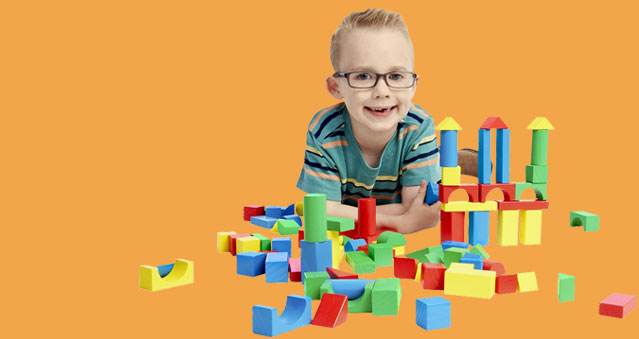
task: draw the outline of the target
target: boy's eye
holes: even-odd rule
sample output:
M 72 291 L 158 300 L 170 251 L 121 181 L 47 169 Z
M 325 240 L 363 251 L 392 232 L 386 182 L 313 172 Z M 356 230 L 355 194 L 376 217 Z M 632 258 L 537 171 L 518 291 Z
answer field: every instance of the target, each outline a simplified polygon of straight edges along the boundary
M 403 78 L 403 74 L 401 73 L 393 73 L 388 75 L 390 80 L 395 80 L 393 81 L 401 80 Z
M 358 73 L 356 74 L 355 75 L 355 79 L 358 80 L 368 80 L 372 78 L 372 76 L 370 74 L 366 73 Z

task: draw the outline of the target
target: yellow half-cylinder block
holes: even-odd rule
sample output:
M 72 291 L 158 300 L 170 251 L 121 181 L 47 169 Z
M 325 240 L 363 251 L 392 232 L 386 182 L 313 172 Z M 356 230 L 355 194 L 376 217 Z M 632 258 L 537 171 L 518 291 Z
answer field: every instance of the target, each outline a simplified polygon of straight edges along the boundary
M 488 271 L 472 269 L 473 264 L 461 264 L 464 265 L 471 265 L 469 266 L 461 267 L 453 263 L 445 272 L 444 294 L 489 299 L 495 294 L 496 271 Z
M 261 242 L 259 238 L 251 236 L 248 237 L 236 238 L 236 252 L 237 254 L 249 251 L 260 252 L 261 248 Z
M 396 256 L 400 255 L 404 255 L 405 251 L 405 246 L 403 245 L 399 246 L 397 246 L 393 247 L 394 252 L 395 251 L 394 255 Z
M 497 210 L 497 201 L 477 202 L 454 201 L 447 203 L 441 203 L 441 210 L 447 212 L 485 211 L 492 211 Z
M 222 252 L 229 252 L 229 235 L 234 234 L 236 234 L 236 232 L 217 232 L 217 251 L 221 253 Z
M 542 213 L 542 210 L 520 210 L 520 229 L 519 240 L 521 244 L 528 245 L 537 245 L 541 244 Z
M 295 213 L 300 216 L 303 216 L 303 202 L 297 202 L 295 205 Z
M 177 259 L 174 263 L 173 268 L 170 273 L 163 278 L 159 274 L 158 268 L 153 266 L 141 265 L 139 268 L 139 280 L 140 288 L 152 291 L 156 291 L 184 285 L 191 284 L 194 282 L 194 263 L 191 261 L 181 259 Z
M 520 292 L 524 292 L 537 291 L 538 289 L 537 281 L 535 272 L 528 272 L 526 273 L 519 273 L 517 274 L 518 284 L 518 291 Z
M 441 167 L 442 173 L 441 183 L 446 186 L 451 185 L 460 185 L 461 183 L 461 169 L 460 165 L 455 167 Z
M 516 246 L 518 239 L 518 210 L 499 210 L 498 213 L 497 236 L 497 243 L 501 246 Z

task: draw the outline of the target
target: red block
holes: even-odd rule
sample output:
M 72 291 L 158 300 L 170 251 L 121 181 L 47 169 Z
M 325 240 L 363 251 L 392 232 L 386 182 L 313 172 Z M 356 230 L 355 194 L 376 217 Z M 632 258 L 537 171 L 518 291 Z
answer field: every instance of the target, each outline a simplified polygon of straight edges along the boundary
M 375 235 L 377 230 L 376 223 L 376 200 L 373 198 L 359 198 L 358 201 L 358 220 L 359 232 L 361 235 L 368 236 Z
M 479 202 L 486 202 L 486 198 L 490 191 L 494 189 L 500 189 L 502 192 L 504 197 L 504 201 L 516 201 L 516 184 L 508 184 L 496 183 L 494 184 L 478 184 L 479 188 Z
M 453 186 L 446 186 L 439 183 L 439 202 L 447 203 L 451 194 L 458 189 L 462 189 L 466 191 L 469 197 L 469 202 L 478 202 L 479 195 L 478 184 L 465 184 Z
M 464 242 L 465 232 L 464 224 L 465 216 L 465 212 L 450 212 L 440 211 L 441 237 L 441 243 L 449 240 L 453 241 Z
M 422 263 L 421 268 L 421 284 L 423 289 L 440 290 L 444 290 L 444 280 L 446 268 L 443 264 L 439 263 Z
M 498 117 L 488 117 L 482 124 L 479 129 L 508 129 L 507 125 Z
M 351 273 L 344 271 L 339 270 L 331 267 L 327 267 L 326 270 L 329 275 L 332 279 L 358 279 L 358 275 L 353 273 Z
M 394 265 L 394 276 L 398 278 L 414 279 L 416 275 L 417 265 L 416 259 L 411 258 L 399 257 L 393 257 Z
M 253 205 L 249 205 L 244 207 L 243 219 L 246 221 L 250 221 L 251 216 L 257 216 L 264 215 L 265 211 L 265 210 L 264 206 Z
M 229 248 L 230 252 L 234 257 L 236 254 L 236 240 L 237 238 L 248 237 L 251 235 L 247 234 L 232 234 L 230 235 L 229 236 Z
M 304 240 L 304 231 L 303 229 L 299 229 L 298 232 L 298 248 L 302 247 L 301 246 L 301 240 Z
M 288 260 L 290 276 L 290 281 L 296 281 L 301 282 L 301 258 L 289 258 Z
M 500 276 L 505 274 L 506 272 L 505 268 L 503 264 L 499 262 L 491 261 L 484 259 L 483 262 L 483 270 L 491 270 L 497 272 L 497 276 Z
M 497 200 L 498 210 L 539 210 L 548 209 L 549 205 L 549 201 L 535 200 L 508 201 Z
M 362 251 L 366 253 L 368 255 L 369 255 L 368 248 L 368 244 L 366 245 L 362 245 L 357 248 L 357 251 Z
M 496 293 L 501 294 L 513 293 L 517 292 L 518 281 L 516 273 L 513 275 L 505 275 L 497 276 L 496 280 L 495 291 Z
M 628 295 L 616 293 L 613 293 L 600 303 L 599 308 L 599 314 L 602 315 L 620 318 L 623 318 L 635 308 L 637 304 L 637 297 L 632 295 Z
M 325 327 L 334 328 L 345 322 L 347 318 L 348 308 L 348 300 L 345 295 L 341 295 L 328 293 L 324 293 L 321 299 L 320 304 L 311 323 L 311 324 Z

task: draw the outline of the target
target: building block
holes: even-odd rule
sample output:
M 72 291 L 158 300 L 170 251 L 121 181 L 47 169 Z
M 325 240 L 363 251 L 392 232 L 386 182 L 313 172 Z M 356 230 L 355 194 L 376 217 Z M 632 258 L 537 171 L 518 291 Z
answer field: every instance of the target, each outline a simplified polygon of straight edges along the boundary
M 265 209 L 265 216 L 276 219 L 278 219 L 282 217 L 282 208 L 279 206 L 266 206 Z
M 509 183 L 510 181 L 509 173 L 510 165 L 510 130 L 506 129 L 498 129 L 497 132 L 496 143 L 497 141 L 496 160 L 496 183 Z
M 417 261 L 413 258 L 394 257 L 393 260 L 394 272 L 394 276 L 398 278 L 408 279 L 412 279 L 415 277 L 417 268 Z
M 451 305 L 449 301 L 441 297 L 433 297 L 429 298 L 424 298 L 416 299 L 416 321 L 417 325 L 426 330 L 431 330 L 442 329 L 451 327 Z
M 426 193 L 424 202 L 429 206 L 439 200 L 439 184 L 435 183 L 436 182 L 429 181 L 426 188 Z
M 143 265 L 139 266 L 139 284 L 140 288 L 150 291 L 157 291 L 194 283 L 194 265 L 192 261 L 181 259 L 177 259 L 173 264 L 173 269 L 163 277 L 161 277 L 158 268 L 153 266 Z
M 518 243 L 518 231 L 519 233 L 518 220 L 519 214 L 517 210 L 499 210 L 498 213 L 497 238 L 497 243 L 501 246 L 516 246 Z
M 288 220 L 292 220 L 296 222 L 301 228 L 302 224 L 302 221 L 299 215 L 285 215 L 284 214 L 283 219 Z
M 230 234 L 229 237 L 229 251 L 234 257 L 237 253 L 237 239 L 239 238 L 248 237 L 251 235 L 247 234 Z
M 441 206 L 441 210 L 447 212 L 455 212 L 478 211 L 493 211 L 497 210 L 497 201 L 477 202 L 468 202 L 452 201 L 454 202 L 442 203 Z
M 261 249 L 261 242 L 259 238 L 251 236 L 248 237 L 236 238 L 236 254 L 243 253 L 243 252 L 252 251 L 259 252 Z
M 560 304 L 561 303 L 571 301 L 573 301 L 575 297 L 575 277 L 566 274 L 558 273 L 558 286 L 557 291 Z
M 288 259 L 289 271 L 289 277 L 290 281 L 299 282 L 301 282 L 301 258 L 290 258 Z
M 479 129 L 484 129 L 488 130 L 493 129 L 497 129 L 499 132 L 499 129 L 508 129 L 507 125 L 498 117 L 488 117 L 482 124 Z
M 520 236 L 519 240 L 521 244 L 528 245 L 537 245 L 541 244 L 542 215 L 542 210 L 520 210 Z
M 460 165 L 455 167 L 441 167 L 442 173 L 441 185 L 447 185 L 460 186 L 461 184 L 461 169 Z
M 467 249 L 470 247 L 470 244 L 465 242 L 453 241 L 446 241 L 441 243 L 442 252 L 449 248 L 454 247 L 458 248 Z
M 258 233 L 254 233 L 250 235 L 257 238 L 260 240 L 260 251 L 271 251 L 271 239 L 262 235 Z
M 440 211 L 440 221 L 441 227 L 440 232 L 440 241 L 443 242 L 451 240 L 454 241 L 459 241 L 463 242 L 465 235 L 465 227 L 464 222 L 465 216 L 465 212 L 452 212 Z
M 584 226 L 584 230 L 588 232 L 593 231 L 599 231 L 599 216 L 588 212 L 582 211 L 571 211 L 570 214 L 570 226 Z
M 637 301 L 637 297 L 633 295 L 629 295 L 616 293 L 613 293 L 601 302 L 599 306 L 599 314 L 618 318 L 623 318 L 629 314 L 632 310 L 636 308 Z
M 282 216 L 294 215 L 295 213 L 295 203 L 292 204 L 285 208 L 282 208 Z
M 410 258 L 412 258 L 418 261 L 419 262 L 426 262 L 427 258 L 426 256 L 430 251 L 430 249 L 429 248 L 426 248 L 419 250 L 405 255 L 405 257 Z
M 549 132 L 546 130 L 533 130 L 532 141 L 531 165 L 543 166 L 547 165 L 548 139 Z
M 334 328 L 340 325 L 346 321 L 348 312 L 348 300 L 346 296 L 336 294 L 326 293 L 321 296 L 320 304 L 311 323 L 311 324 L 325 327 Z
M 273 226 L 270 230 L 274 233 L 278 233 L 279 235 L 278 223 L 279 219 L 276 219 L 276 220 Z
M 535 183 L 548 183 L 548 167 L 539 165 L 526 165 L 526 182 Z
M 353 239 L 344 244 L 344 248 L 345 252 L 357 251 L 357 249 L 359 246 L 363 246 L 367 244 L 365 240 L 363 239 Z
M 340 245 L 340 236 L 338 231 L 327 230 L 327 237 L 332 243 L 331 247 L 332 257 L 332 267 L 339 268 L 339 264 L 341 263 L 344 250 L 343 246 Z
M 301 228 L 298 232 L 298 247 L 301 248 L 301 240 L 305 239 L 304 238 L 304 230 L 302 229 Z
M 250 221 L 251 216 L 257 216 L 264 215 L 265 210 L 264 206 L 254 205 L 248 205 L 250 206 L 245 206 L 243 210 L 243 220 L 248 221 Z
M 326 293 L 330 293 L 344 295 L 350 300 L 354 300 L 360 297 L 365 291 L 367 283 L 374 282 L 374 280 L 360 279 L 329 279 L 324 282 L 320 288 L 320 294 Z
M 513 293 L 517 292 L 518 281 L 516 273 L 512 275 L 502 275 L 496 277 L 496 294 L 506 294 Z
M 443 203 L 448 203 L 451 194 L 455 191 L 460 189 L 465 190 L 468 195 L 468 202 L 479 202 L 479 186 L 476 184 L 472 184 L 448 185 L 448 186 L 440 184 L 439 187 L 439 201 Z
M 448 295 L 453 295 L 489 299 L 493 296 L 495 292 L 496 272 L 492 271 L 477 270 L 473 269 L 473 264 L 452 263 L 449 269 L 445 271 L 444 293 Z
M 372 244 L 368 245 L 368 254 L 370 258 L 374 261 L 376 267 L 384 267 L 393 266 L 393 248 L 390 244 L 382 243 L 378 243 L 376 244 Z
M 259 216 L 254 216 L 250 217 L 250 223 L 257 226 L 269 229 L 272 229 L 277 221 L 277 219 L 263 215 Z
M 304 295 L 310 297 L 314 300 L 320 300 L 320 287 L 325 281 L 330 279 L 330 277 L 326 271 L 319 272 L 304 272 Z
M 490 192 L 495 189 L 499 189 L 502 193 L 504 197 L 504 201 L 515 201 L 516 191 L 516 185 L 509 183 L 497 183 L 495 184 L 477 184 L 478 188 L 479 198 L 478 202 L 486 202 L 487 197 Z
M 470 251 L 470 253 L 476 254 L 481 256 L 484 259 L 488 259 L 490 256 L 482 246 L 481 244 L 476 244 Z
M 453 263 L 458 263 L 461 259 L 468 251 L 468 249 L 459 248 L 455 247 L 452 247 L 445 250 L 444 251 L 444 265 L 448 268 Z
M 304 216 L 303 202 L 299 202 L 295 203 L 295 213 L 300 216 Z
M 271 253 L 266 254 L 265 268 L 266 282 L 269 283 L 273 283 L 288 282 L 288 254 L 284 252 L 275 252 Z
M 479 270 L 483 270 L 483 259 L 481 255 L 470 253 L 465 253 L 463 257 L 458 261 L 461 263 L 468 263 L 473 264 L 475 269 Z
M 422 271 L 421 267 L 421 263 L 417 262 L 416 273 L 415 278 L 414 276 L 414 281 L 419 282 L 421 281 Z
M 230 252 L 229 245 L 229 235 L 234 234 L 236 234 L 236 232 L 217 232 L 217 250 L 219 253 L 226 252 Z
M 354 219 L 349 218 L 345 218 L 333 216 L 327 216 L 327 229 L 331 231 L 345 232 L 346 231 L 353 230 L 355 227 L 355 223 Z
M 509 201 L 504 201 L 498 200 L 497 202 L 498 206 L 498 210 L 537 210 L 548 209 L 549 205 L 549 201 L 537 200 L 531 200 Z
M 458 135 L 456 130 L 442 130 L 440 133 L 440 167 L 457 167 L 458 165 L 457 143 L 458 139 Z
M 377 234 L 376 219 L 376 199 L 372 198 L 359 198 L 358 201 L 358 231 L 360 235 L 367 236 L 372 236 Z
M 303 205 L 304 211 L 303 213 L 305 217 L 304 221 L 305 223 L 305 241 L 310 242 L 321 243 L 327 240 L 326 202 L 326 196 L 323 194 L 308 194 L 304 196 L 304 201 Z
M 438 290 L 444 290 L 444 280 L 446 268 L 443 264 L 437 263 L 421 263 L 421 284 L 423 289 Z
M 491 184 L 491 129 L 481 129 L 478 131 L 479 139 L 478 162 L 478 182 L 481 184 Z
M 358 246 L 357 251 L 361 251 L 365 253 L 370 256 L 368 249 L 368 244 L 364 245 L 362 245 Z M 392 246 L 391 249 L 392 251 Z
M 255 252 L 253 251 L 247 251 L 249 252 L 238 253 L 236 259 L 237 257 L 237 274 L 242 275 L 253 277 L 264 274 L 265 272 L 265 267 L 266 253 Z
M 543 117 L 536 117 L 527 127 L 528 130 L 554 130 L 554 129 L 553 125 L 549 122 L 547 118 Z
M 287 253 L 288 257 L 291 257 L 292 253 L 291 238 L 285 237 L 281 238 L 273 238 L 271 241 L 271 250 L 274 251 L 279 252 L 283 252 Z
M 451 117 L 447 117 L 441 121 L 435 128 L 437 130 L 443 131 L 452 130 L 460 130 L 462 129 L 460 125 Z
M 300 226 L 295 220 L 279 219 L 278 220 L 278 231 L 280 235 L 292 235 L 297 234 L 300 228 Z
M 327 267 L 326 270 L 329 275 L 331 279 L 358 279 L 358 275 L 356 274 L 343 271 L 337 269 L 332 267 Z
M 363 252 L 357 251 L 352 252 L 345 252 L 346 257 L 346 261 L 356 274 L 371 273 L 375 273 L 375 264 L 371 258 Z
M 490 220 L 488 211 L 470 211 L 469 214 L 469 241 L 473 246 L 480 245 L 489 246 L 489 226 Z
M 312 317 L 312 302 L 311 298 L 307 297 L 292 295 L 288 295 L 286 305 L 282 313 L 278 317 L 278 312 L 276 308 L 258 305 L 252 307 L 252 325 L 253 333 L 271 337 L 305 326 L 311 323 Z
M 443 251 L 442 246 L 433 246 L 416 251 L 405 255 L 406 257 L 415 259 L 419 262 L 424 263 L 443 263 Z
M 528 272 L 524 273 L 519 273 L 517 274 L 518 284 L 518 291 L 520 292 L 524 292 L 537 291 L 538 287 L 535 272 Z
M 495 271 L 497 276 L 499 276 L 504 275 L 506 271 L 504 266 L 503 264 L 499 262 L 491 261 L 484 259 L 483 262 L 483 268 L 484 270 L 488 270 Z
M 515 183 L 516 191 L 515 200 L 520 200 L 520 197 L 523 191 L 529 188 L 533 188 L 537 200 L 547 200 L 547 183 L 534 183 L 524 182 L 522 183 Z
M 394 247 L 393 248 L 393 256 L 402 255 L 404 255 L 405 251 L 405 246 L 396 246 Z
M 401 246 L 406 245 L 406 239 L 403 234 L 397 232 L 391 231 L 383 231 L 378 237 L 377 242 L 378 244 L 382 244 L 382 243 L 391 245 L 391 247 Z
M 401 298 L 401 289 L 400 280 L 397 278 L 390 278 L 386 279 L 379 279 L 375 281 L 372 291 L 372 311 L 373 315 L 397 315 L 399 310 Z
M 302 278 L 304 283 L 304 272 L 314 272 L 325 271 L 327 267 L 332 267 L 332 240 L 327 240 L 324 242 L 308 242 L 305 240 L 301 240 L 301 264 Z
M 161 278 L 163 278 L 169 274 L 172 270 L 175 264 L 171 263 L 170 264 L 157 266 L 158 270 L 158 274 L 159 274 Z
M 366 283 L 364 291 L 361 296 L 353 300 L 349 300 L 349 304 L 348 309 L 349 313 L 367 313 L 372 312 L 372 291 L 374 286 L 374 282 L 370 281 Z

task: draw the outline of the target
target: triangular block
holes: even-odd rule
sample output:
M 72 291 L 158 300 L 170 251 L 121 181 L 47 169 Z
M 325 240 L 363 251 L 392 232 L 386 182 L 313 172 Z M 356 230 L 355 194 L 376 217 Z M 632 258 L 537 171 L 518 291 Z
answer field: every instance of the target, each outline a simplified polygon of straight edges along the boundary
M 344 295 L 324 293 L 321 299 L 320 304 L 311 323 L 314 325 L 334 328 L 340 325 L 346 321 L 348 312 L 348 298 Z
M 447 117 L 436 126 L 436 130 L 443 130 L 441 131 L 450 130 L 462 130 L 461 126 L 451 117 Z
M 508 126 L 498 117 L 488 117 L 482 124 L 479 129 L 508 129 Z
M 536 117 L 527 127 L 527 129 L 532 130 L 554 130 L 554 128 L 547 118 L 543 117 Z
M 330 267 L 326 267 L 327 272 L 331 278 L 332 279 L 358 279 L 358 275 L 356 274 L 343 271 Z

